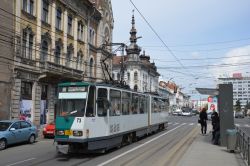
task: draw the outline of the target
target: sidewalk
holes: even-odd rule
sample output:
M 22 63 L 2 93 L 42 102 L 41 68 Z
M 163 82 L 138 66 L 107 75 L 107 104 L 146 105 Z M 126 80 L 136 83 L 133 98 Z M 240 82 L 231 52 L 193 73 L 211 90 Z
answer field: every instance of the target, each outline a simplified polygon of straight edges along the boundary
M 204 136 L 200 134 L 199 133 L 194 141 L 185 153 L 183 157 L 182 157 L 177 165 L 180 166 L 224 166 L 222 165 L 229 166 L 246 166 L 245 162 L 244 162 L 239 153 L 235 152 L 236 153 L 232 153 L 228 152 L 226 147 L 216 146 L 218 145 L 213 145 L 211 142 L 211 138 L 212 136 L 210 130 L 211 132 L 211 124 L 208 123 L 208 135 Z

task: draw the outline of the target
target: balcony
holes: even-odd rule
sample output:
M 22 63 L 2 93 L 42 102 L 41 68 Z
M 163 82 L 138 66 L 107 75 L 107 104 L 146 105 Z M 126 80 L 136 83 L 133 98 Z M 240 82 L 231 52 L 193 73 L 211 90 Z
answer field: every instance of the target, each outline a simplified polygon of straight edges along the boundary
M 77 61 L 73 59 L 66 61 L 66 59 L 64 58 L 56 58 L 53 56 L 44 57 L 38 60 L 39 59 L 34 60 L 34 57 L 28 58 L 18 55 L 16 55 L 15 66 L 17 69 L 21 69 L 22 71 L 33 72 L 31 73 L 42 74 L 51 75 L 56 78 L 58 77 L 63 78 L 67 78 L 71 79 L 82 80 L 83 76 L 83 64 L 77 63 Z

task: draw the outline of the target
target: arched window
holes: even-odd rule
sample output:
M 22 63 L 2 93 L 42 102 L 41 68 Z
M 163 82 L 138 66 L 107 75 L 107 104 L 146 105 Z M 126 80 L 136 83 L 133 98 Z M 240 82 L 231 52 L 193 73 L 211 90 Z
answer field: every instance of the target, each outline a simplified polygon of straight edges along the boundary
M 46 61 L 47 60 L 48 50 L 48 42 L 47 41 L 43 41 L 42 44 L 41 53 L 40 60 L 42 61 Z
M 60 46 L 56 46 L 55 53 L 55 58 L 54 62 L 57 64 L 60 64 L 60 60 L 61 48 Z
M 138 73 L 136 72 L 134 72 L 134 80 L 137 81 L 138 81 Z
M 90 74 L 90 77 L 93 77 L 93 74 L 94 62 L 92 57 L 90 60 L 89 70 Z
M 138 91 L 138 86 L 136 84 L 134 87 L 134 91 L 138 92 L 136 91 Z

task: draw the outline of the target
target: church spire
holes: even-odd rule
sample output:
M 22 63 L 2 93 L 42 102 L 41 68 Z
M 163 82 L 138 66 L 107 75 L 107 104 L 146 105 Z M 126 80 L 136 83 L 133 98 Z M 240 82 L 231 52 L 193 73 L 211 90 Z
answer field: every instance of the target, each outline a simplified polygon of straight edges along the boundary
M 136 43 L 137 39 L 136 34 L 137 32 L 135 28 L 135 22 L 134 15 L 134 11 L 133 9 L 132 22 L 132 27 L 130 31 L 130 36 L 131 34 L 130 38 L 130 42 L 132 43 Z
M 141 49 L 136 43 L 138 38 L 136 37 L 137 31 L 135 27 L 135 22 L 134 11 L 133 9 L 132 20 L 132 27 L 130 31 L 130 44 L 126 49 L 127 55 L 131 55 L 129 59 L 129 60 L 136 61 L 139 59 L 139 56 Z

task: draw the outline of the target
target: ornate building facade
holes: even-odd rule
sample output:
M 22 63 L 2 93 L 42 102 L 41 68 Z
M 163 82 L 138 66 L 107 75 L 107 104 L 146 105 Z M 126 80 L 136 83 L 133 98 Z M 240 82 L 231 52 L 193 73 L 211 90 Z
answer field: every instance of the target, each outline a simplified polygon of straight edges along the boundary
M 158 80 L 160 75 L 157 71 L 157 66 L 156 68 L 155 64 L 150 62 L 150 56 L 146 55 L 144 50 L 143 55 L 140 55 L 141 49 L 137 44 L 137 41 L 138 37 L 136 36 L 137 32 L 135 27 L 135 23 L 134 14 L 132 17 L 132 27 L 130 33 L 130 45 L 126 47 L 126 51 L 127 55 L 123 56 L 114 56 L 113 59 L 113 63 L 112 78 L 115 80 L 121 81 L 125 81 L 127 85 L 129 85 L 130 89 L 141 92 L 149 92 L 153 93 L 158 92 Z
M 49 122 L 54 120 L 55 115 L 57 92 L 57 84 L 61 82 L 70 81 L 88 81 L 95 82 L 104 80 L 101 64 L 101 59 L 110 55 L 110 50 L 101 47 L 104 42 L 112 42 L 113 19 L 112 8 L 110 0 L 103 1 L 99 0 L 13 0 L 14 6 L 12 13 L 5 13 L 14 19 L 14 38 L 13 43 L 14 47 L 12 71 L 12 82 L 10 101 L 9 118 L 18 118 L 21 113 L 26 115 L 30 121 L 37 125 Z M 111 67 L 111 58 L 104 62 Z

